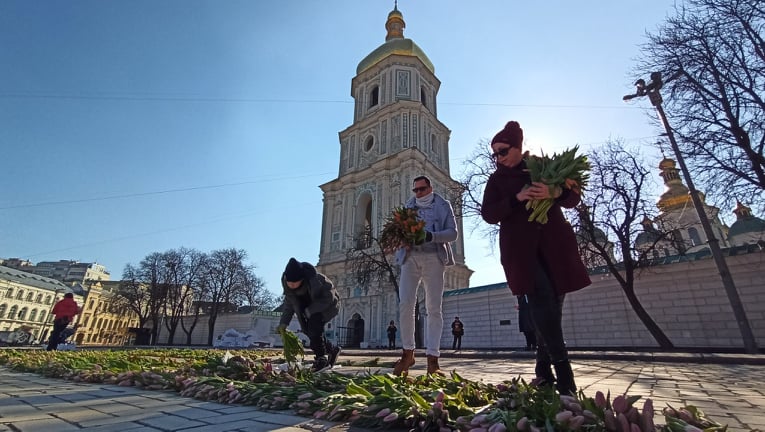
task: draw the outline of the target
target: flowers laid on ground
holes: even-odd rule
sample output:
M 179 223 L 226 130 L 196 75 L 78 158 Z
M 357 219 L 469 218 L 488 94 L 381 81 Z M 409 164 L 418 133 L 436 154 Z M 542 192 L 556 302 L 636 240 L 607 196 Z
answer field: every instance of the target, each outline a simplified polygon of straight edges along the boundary
M 552 196 L 556 188 L 565 188 L 574 190 L 580 193 L 585 187 L 589 178 L 590 166 L 585 155 L 576 155 L 579 146 L 575 146 L 571 149 L 567 149 L 560 154 L 554 153 L 551 157 L 544 154 L 540 156 L 527 156 L 526 163 L 532 182 L 542 182 L 548 185 Z M 547 213 L 555 201 L 551 198 L 539 200 L 529 200 L 525 208 L 533 210 L 528 220 L 545 224 L 548 219 Z
M 81 382 L 103 383 L 177 392 L 186 397 L 229 404 L 253 405 L 266 410 L 291 410 L 300 415 L 333 421 L 347 421 L 361 427 L 406 428 L 416 432 L 502 432 L 506 431 L 671 432 L 724 432 L 726 428 L 711 420 L 693 406 L 663 409 L 666 425 L 654 425 L 653 401 L 646 399 L 639 410 L 636 404 L 641 397 L 622 395 L 613 398 L 598 391 L 593 399 L 579 392 L 578 396 L 558 396 L 551 387 L 535 387 L 518 378 L 494 385 L 465 379 L 453 371 L 449 377 L 435 376 L 399 377 L 388 374 L 366 372 L 346 375 L 334 372 L 316 373 L 296 367 L 285 370 L 272 367 L 272 363 L 283 359 L 271 357 L 276 351 L 236 351 L 164 349 L 158 350 L 84 351 L 57 352 L 4 350 L 0 352 L 0 364 L 11 369 Z
M 400 247 L 406 245 L 412 245 L 424 242 L 426 234 L 424 227 L 425 227 L 425 222 L 419 218 L 417 210 L 412 208 L 401 207 L 397 207 L 393 209 L 391 216 L 387 218 L 383 226 L 380 236 L 380 243 L 383 250 L 387 253 L 391 253 Z

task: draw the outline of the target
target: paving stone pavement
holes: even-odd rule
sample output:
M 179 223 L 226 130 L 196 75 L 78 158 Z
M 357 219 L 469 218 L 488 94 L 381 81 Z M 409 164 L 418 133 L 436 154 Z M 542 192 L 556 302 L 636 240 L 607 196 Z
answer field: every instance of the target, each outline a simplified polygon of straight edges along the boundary
M 0 432 L 130 431 L 170 431 L 217 432 L 231 431 L 324 432 L 363 432 L 367 430 L 339 423 L 321 421 L 293 415 L 289 412 L 264 412 L 250 406 L 227 405 L 184 398 L 172 393 L 109 385 L 76 383 L 0 369 Z M 720 423 L 728 424 L 731 431 L 765 430 L 765 356 L 731 356 L 715 362 L 692 355 L 676 355 L 668 361 L 657 361 L 654 355 L 617 356 L 603 354 L 573 358 L 572 362 L 578 385 L 589 397 L 597 391 L 610 392 L 612 396 L 624 393 L 652 398 L 658 410 L 668 403 L 674 406 L 694 404 Z M 468 379 L 496 383 L 520 376 L 528 380 L 533 378 L 534 361 L 529 355 L 500 355 L 475 352 L 443 354 L 441 361 L 442 370 L 454 370 Z M 388 366 L 398 353 L 370 351 L 345 352 L 341 361 L 361 362 L 379 358 L 382 366 Z M 356 367 L 345 363 L 336 370 L 345 373 L 370 371 L 390 372 L 390 367 Z M 418 359 L 410 374 L 419 375 L 425 373 L 424 359 Z M 656 423 L 663 423 L 663 418 L 657 416 Z

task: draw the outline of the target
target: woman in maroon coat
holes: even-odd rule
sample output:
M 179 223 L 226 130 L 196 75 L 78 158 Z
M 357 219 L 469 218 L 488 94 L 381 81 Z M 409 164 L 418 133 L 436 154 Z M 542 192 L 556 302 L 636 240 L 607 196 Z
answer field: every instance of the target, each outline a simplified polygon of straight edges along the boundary
M 578 251 L 575 235 L 572 228 L 563 215 L 561 207 L 573 208 L 580 202 L 580 194 L 575 190 L 557 187 L 551 188 L 544 183 L 532 182 L 527 171 L 522 150 L 523 132 L 518 123 L 512 120 L 492 139 L 491 144 L 497 168 L 486 183 L 481 211 L 485 222 L 500 225 L 499 236 L 501 260 L 509 287 L 515 296 L 526 295 L 536 329 L 538 342 L 536 365 L 537 382 L 549 384 L 557 380 L 556 389 L 562 394 L 573 394 L 576 388 L 563 337 L 561 320 L 564 295 L 587 286 L 591 283 Z M 555 203 L 548 213 L 549 221 L 545 224 L 527 221 L 531 212 L 525 208 L 526 200 L 554 198 Z M 553 366 L 557 379 L 552 374 Z

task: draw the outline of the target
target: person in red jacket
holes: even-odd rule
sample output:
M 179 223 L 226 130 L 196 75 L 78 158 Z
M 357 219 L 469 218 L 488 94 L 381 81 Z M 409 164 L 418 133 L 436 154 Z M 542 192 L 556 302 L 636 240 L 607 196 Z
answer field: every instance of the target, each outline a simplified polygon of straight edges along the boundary
M 580 258 L 574 231 L 563 215 L 561 208 L 574 208 L 580 201 L 580 192 L 574 188 L 551 187 L 541 182 L 531 182 L 522 148 L 523 132 L 518 122 L 511 121 L 490 141 L 497 168 L 490 176 L 485 186 L 481 211 L 483 219 L 490 224 L 499 224 L 499 244 L 501 260 L 509 288 L 515 296 L 526 296 L 537 337 L 536 382 L 551 385 L 554 381 L 560 394 L 575 394 L 576 387 L 563 336 L 561 323 L 564 295 L 580 289 L 591 284 L 587 271 Z M 525 207 L 528 200 L 553 198 L 554 203 L 548 212 L 549 221 L 545 224 L 528 220 L 531 211 Z M 556 376 L 551 373 L 554 367 Z
M 79 308 L 76 302 L 74 301 L 72 293 L 66 293 L 63 299 L 55 304 L 51 312 L 55 317 L 53 324 L 53 328 L 47 348 L 48 351 L 56 350 L 57 346 L 60 341 L 61 334 L 72 321 L 79 312 Z

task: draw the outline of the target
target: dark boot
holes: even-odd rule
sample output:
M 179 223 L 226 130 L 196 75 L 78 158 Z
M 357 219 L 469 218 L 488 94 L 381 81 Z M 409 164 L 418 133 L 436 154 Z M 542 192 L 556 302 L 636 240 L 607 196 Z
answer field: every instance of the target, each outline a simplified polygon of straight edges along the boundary
M 406 375 L 408 374 L 408 369 L 415 364 L 414 355 L 414 350 L 403 349 L 402 356 L 394 365 L 393 374 L 397 376 Z
M 535 379 L 531 382 L 535 385 L 539 386 L 543 386 L 547 385 L 552 386 L 555 381 L 555 377 L 552 371 L 552 366 L 549 361 L 540 360 L 538 359 L 535 366 Z
M 556 388 L 560 395 L 576 395 L 577 388 L 574 381 L 573 372 L 569 360 L 562 360 L 553 364 L 557 378 Z
M 327 357 L 324 355 L 320 356 L 315 356 L 314 362 L 311 368 L 312 372 L 318 372 L 322 371 L 326 369 L 330 366 Z
M 440 370 L 439 361 L 439 357 L 431 355 L 427 355 L 427 374 L 439 374 L 437 375 L 445 376 L 444 372 Z

